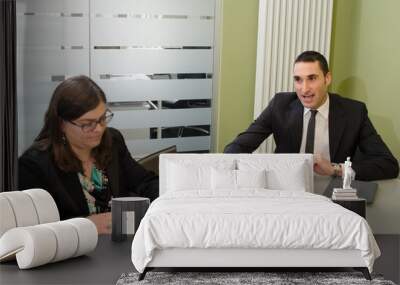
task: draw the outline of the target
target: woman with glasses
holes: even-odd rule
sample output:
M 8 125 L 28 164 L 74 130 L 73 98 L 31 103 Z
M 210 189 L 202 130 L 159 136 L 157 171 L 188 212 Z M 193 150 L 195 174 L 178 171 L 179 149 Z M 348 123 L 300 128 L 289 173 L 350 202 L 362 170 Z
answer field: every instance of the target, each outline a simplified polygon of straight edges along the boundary
M 108 109 L 105 94 L 97 84 L 86 76 L 75 76 L 67 79 L 57 86 L 53 94 L 45 116 L 44 125 L 33 144 L 19 159 L 19 189 L 42 188 L 48 191 L 52 196 L 57 204 L 61 219 L 82 216 L 90 216 L 93 221 L 109 219 L 110 201 L 111 197 L 134 196 L 148 197 L 153 201 L 158 195 L 158 177 L 152 172 L 147 171 L 132 158 L 120 132 L 107 126 L 113 117 L 113 113 Z

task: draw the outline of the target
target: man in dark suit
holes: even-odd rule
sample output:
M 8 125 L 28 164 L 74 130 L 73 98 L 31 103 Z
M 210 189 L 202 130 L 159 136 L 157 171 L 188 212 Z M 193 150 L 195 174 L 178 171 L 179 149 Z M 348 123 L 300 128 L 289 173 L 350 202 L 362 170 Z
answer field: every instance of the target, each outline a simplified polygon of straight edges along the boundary
M 352 166 L 356 174 L 356 180 L 368 180 L 387 179 L 397 177 L 399 172 L 399 167 L 398 163 L 371 123 L 364 103 L 326 92 L 332 80 L 327 61 L 320 53 L 313 51 L 306 51 L 299 55 L 296 60 L 293 68 L 295 92 L 277 93 L 267 107 L 255 121 L 251 124 L 247 130 L 237 136 L 234 141 L 226 146 L 224 153 L 252 153 L 269 135 L 273 135 L 276 145 L 275 153 L 314 153 L 314 170 L 317 174 L 327 176 L 342 176 L 341 164 L 350 156 L 353 162 Z M 356 152 L 362 154 L 356 156 Z

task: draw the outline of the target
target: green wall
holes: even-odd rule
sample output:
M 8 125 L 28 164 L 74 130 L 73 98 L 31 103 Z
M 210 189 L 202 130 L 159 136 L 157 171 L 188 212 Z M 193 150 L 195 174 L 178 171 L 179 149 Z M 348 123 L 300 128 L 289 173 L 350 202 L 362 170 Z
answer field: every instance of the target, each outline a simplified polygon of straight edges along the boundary
M 379 1 L 373 0 L 335 0 L 333 30 L 330 61 L 333 78 L 332 91 L 338 92 L 344 96 L 366 102 L 369 112 L 369 116 L 375 127 L 396 157 L 400 159 L 400 44 L 400 0 L 383 0 Z
M 220 59 L 220 70 L 219 87 L 217 128 L 216 132 L 217 136 L 216 144 L 217 148 L 216 152 L 222 152 L 225 145 L 231 141 L 238 133 L 246 128 L 253 119 L 255 76 L 256 52 L 258 17 L 258 0 L 223 0 L 222 5 L 222 19 Z
M 400 10 L 400 0 L 335 0 L 334 7 L 331 54 L 330 62 L 333 75 L 333 82 L 331 90 L 344 96 L 360 100 L 367 104 L 371 120 L 396 157 L 400 160 L 400 87 L 394 84 L 400 83 L 400 22 L 398 14 Z M 229 0 L 223 0 L 222 7 L 223 18 L 221 30 L 222 34 L 220 56 L 221 60 L 218 105 L 217 134 L 216 143 L 218 152 L 240 132 L 246 128 L 253 119 L 254 94 L 256 59 L 256 51 L 258 15 L 258 0 L 237 1 Z

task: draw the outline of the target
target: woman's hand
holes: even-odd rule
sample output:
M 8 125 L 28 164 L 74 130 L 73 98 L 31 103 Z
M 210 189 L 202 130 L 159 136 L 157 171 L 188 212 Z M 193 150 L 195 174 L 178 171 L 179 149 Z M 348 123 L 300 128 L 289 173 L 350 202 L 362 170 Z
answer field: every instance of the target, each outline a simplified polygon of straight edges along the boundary
M 89 219 L 95 224 L 98 232 L 98 234 L 111 234 L 111 212 L 107 212 L 107 213 L 96 214 L 86 217 Z

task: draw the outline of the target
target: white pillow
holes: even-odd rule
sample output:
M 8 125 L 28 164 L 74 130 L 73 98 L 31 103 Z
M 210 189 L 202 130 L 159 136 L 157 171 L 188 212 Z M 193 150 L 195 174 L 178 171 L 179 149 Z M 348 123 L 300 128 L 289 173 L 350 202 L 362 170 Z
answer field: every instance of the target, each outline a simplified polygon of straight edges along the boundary
M 266 188 L 274 190 L 305 191 L 306 191 L 308 186 L 308 182 L 306 174 L 306 169 L 307 163 L 303 160 L 285 159 L 279 158 L 281 159 L 238 159 L 237 163 L 239 170 L 255 170 L 266 169 L 266 176 L 267 186 Z
M 211 186 L 213 190 L 223 189 L 228 190 L 236 190 L 242 188 L 266 188 L 266 170 L 224 170 L 212 168 L 211 173 Z
M 213 190 L 224 189 L 230 190 L 234 190 L 237 188 L 236 177 L 236 170 L 229 170 L 212 168 L 211 171 L 211 187 Z
M 171 191 L 182 191 L 194 189 L 210 189 L 211 187 L 210 181 L 211 181 L 210 175 L 211 167 L 201 166 L 186 166 L 182 164 L 170 163 L 168 171 L 169 172 L 168 183 L 167 188 Z
M 306 187 L 307 187 L 305 171 L 303 165 L 297 165 L 295 168 L 294 166 L 287 171 L 280 169 L 271 169 L 267 171 L 267 175 L 268 187 L 270 189 L 277 190 L 300 191 L 306 191 Z
M 197 189 L 198 190 L 211 190 L 211 168 L 220 169 L 231 170 L 235 169 L 235 160 L 215 159 L 210 159 L 205 155 L 203 159 L 194 159 L 190 158 L 176 159 L 166 164 L 167 171 L 166 184 L 167 191 L 181 191 Z
M 236 170 L 237 182 L 237 187 L 240 188 L 267 188 L 267 172 L 264 168 L 263 170 Z

